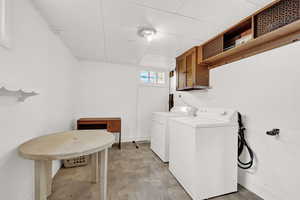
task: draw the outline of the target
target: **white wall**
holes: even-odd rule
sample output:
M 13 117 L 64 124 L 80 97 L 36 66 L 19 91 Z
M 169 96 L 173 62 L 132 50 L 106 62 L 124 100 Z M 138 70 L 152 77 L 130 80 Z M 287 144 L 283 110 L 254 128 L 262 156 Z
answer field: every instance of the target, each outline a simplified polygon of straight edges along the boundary
M 78 63 L 55 35 L 50 32 L 48 26 L 33 7 L 29 0 L 14 0 L 12 10 L 12 49 L 8 50 L 0 48 L 0 87 L 5 86 L 10 89 L 23 89 L 40 93 L 40 95 L 27 99 L 24 103 L 18 103 L 15 99 L 11 98 L 0 97 L 0 132 L 1 136 L 0 153 L 0 189 L 1 199 L 12 200 L 33 200 L 33 162 L 20 158 L 17 153 L 17 147 L 22 143 L 34 137 L 58 131 L 68 130 L 72 126 L 74 102 L 73 96 L 74 92 L 72 82 Z M 54 171 L 57 170 L 58 164 L 54 165 Z
M 122 117 L 122 141 L 143 140 L 150 138 L 144 135 L 138 133 L 137 123 L 138 107 L 138 91 L 141 86 L 138 77 L 139 71 L 143 69 L 142 67 L 96 62 L 81 62 L 81 67 L 79 71 L 79 85 L 78 95 L 80 103 L 76 114 L 77 118 L 84 117 Z M 168 94 L 168 84 L 163 88 L 156 88 L 153 98 L 155 98 L 161 94 Z M 153 104 L 152 98 L 147 100 L 148 104 Z M 168 100 L 166 98 L 166 106 Z M 165 111 L 163 110 L 155 110 L 158 111 Z
M 152 117 L 152 113 L 155 112 L 159 111 L 160 112 L 164 111 L 168 111 L 168 99 L 169 97 L 168 92 L 168 88 L 164 87 L 155 87 L 147 86 L 140 84 L 139 87 L 137 97 L 137 132 L 135 137 L 140 139 L 138 140 L 150 140 L 151 138 Z
M 239 176 L 239 182 L 254 192 L 258 194 L 266 200 L 289 200 L 298 199 L 299 194 L 300 160 L 300 129 L 299 124 L 300 108 L 299 104 L 300 100 L 300 94 L 299 90 L 300 80 L 300 62 L 299 55 L 300 43 L 296 43 L 280 48 L 233 63 L 212 70 L 210 76 L 212 89 L 208 91 L 204 91 L 182 92 L 184 100 L 199 107 L 204 106 L 212 106 L 219 107 L 234 108 L 241 112 L 246 117 L 247 136 L 250 144 L 256 155 L 256 164 L 254 169 L 247 171 L 240 171 Z M 272 137 L 265 134 L 266 131 L 274 128 L 280 128 L 281 132 L 279 138 Z M 181 104 L 177 94 L 176 100 L 176 104 Z

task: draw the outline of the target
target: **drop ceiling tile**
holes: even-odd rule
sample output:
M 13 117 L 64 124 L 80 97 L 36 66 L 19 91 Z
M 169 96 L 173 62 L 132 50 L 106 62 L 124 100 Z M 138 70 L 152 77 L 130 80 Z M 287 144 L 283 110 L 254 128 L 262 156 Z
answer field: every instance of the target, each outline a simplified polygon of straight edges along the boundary
M 156 68 L 169 69 L 171 64 L 172 58 L 167 57 L 158 55 L 157 55 L 148 54 L 144 55 L 140 63 L 139 64 L 143 66 L 151 67 Z
M 73 54 L 78 57 L 84 59 L 101 60 L 105 60 L 104 37 L 102 11 L 101 2 L 98 0 L 89 0 L 88 2 L 83 0 L 34 0 L 35 3 L 54 31 L 58 32 L 64 42 L 70 49 Z
M 171 35 L 165 35 L 167 36 L 157 38 L 152 41 L 147 49 L 145 54 L 142 59 L 140 64 L 143 65 L 147 66 L 147 63 L 151 63 L 151 66 L 155 67 L 166 68 L 170 69 L 172 66 L 171 62 L 172 63 L 174 59 L 174 58 L 181 54 L 187 50 L 193 47 L 201 44 L 202 42 L 201 40 L 190 38 L 192 37 L 179 37 Z
M 121 28 L 123 27 L 113 26 L 106 26 L 105 31 L 106 29 L 106 51 L 108 60 L 112 62 L 125 63 L 133 64 L 137 65 L 140 61 L 146 50 L 148 48 L 147 41 L 141 38 L 137 37 L 135 29 Z
M 127 3 L 123 1 L 121 2 L 117 0 L 104 0 L 104 16 L 105 24 L 109 24 L 118 25 L 122 27 L 132 28 L 136 28 L 143 26 L 150 26 L 155 28 L 158 32 L 179 35 L 187 35 L 199 38 L 205 38 L 209 37 L 212 26 L 208 23 L 204 21 L 198 20 L 191 18 L 182 16 L 175 14 L 168 13 L 156 10 L 138 6 L 134 4 Z
M 216 0 L 188 0 L 183 7 L 178 10 L 178 12 L 184 15 L 192 17 L 206 21 L 212 23 L 212 25 L 216 27 L 216 29 L 221 29 L 219 28 L 225 29 L 234 24 L 238 22 L 244 18 L 250 15 L 257 10 L 257 6 L 244 0 L 228 0 L 224 1 Z M 205 25 L 203 28 L 207 28 Z
M 61 38 L 64 42 L 69 48 L 73 55 L 80 59 L 105 61 L 106 59 L 105 54 L 105 50 L 102 37 L 101 34 L 104 34 L 96 31 L 90 31 L 92 30 L 86 31 L 80 31 L 76 31 L 72 29 L 68 29 L 70 30 L 65 30 L 59 33 Z
M 178 38 L 177 36 L 158 32 L 157 34 L 152 41 L 148 44 L 147 53 L 151 52 L 151 54 L 159 55 L 169 57 L 175 56 L 176 55 L 176 51 L 179 47 L 180 49 L 180 43 L 178 42 Z
M 171 12 L 176 12 L 179 7 L 183 4 L 184 0 L 128 0 L 129 2 L 134 3 L 138 5 L 149 7 L 161 10 L 163 10 Z
M 180 55 L 191 48 L 197 46 L 198 46 L 205 42 L 203 40 L 195 39 L 197 38 L 185 37 L 180 37 L 179 39 L 178 37 L 179 48 L 176 49 L 176 57 Z
M 82 0 L 33 0 L 37 6 L 42 12 L 43 15 L 51 25 L 58 27 L 65 28 L 77 26 L 86 26 L 84 27 L 93 26 L 97 26 L 103 24 L 102 15 L 102 5 L 100 0 L 90 0 L 86 1 Z
M 260 8 L 261 8 L 266 5 L 274 1 L 275 0 L 245 0 L 259 7 Z

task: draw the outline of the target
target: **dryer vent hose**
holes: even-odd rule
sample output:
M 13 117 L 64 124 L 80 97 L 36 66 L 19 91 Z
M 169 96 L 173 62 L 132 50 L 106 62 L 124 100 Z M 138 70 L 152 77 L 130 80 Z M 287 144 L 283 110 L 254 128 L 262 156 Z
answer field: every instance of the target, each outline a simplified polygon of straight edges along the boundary
M 238 166 L 242 169 L 248 169 L 252 167 L 253 166 L 254 156 L 252 149 L 249 146 L 245 138 L 245 132 L 246 128 L 245 128 L 243 123 L 242 120 L 242 116 L 238 111 L 238 122 L 239 126 L 238 139 Z M 241 155 L 244 150 L 245 149 L 248 151 L 250 159 L 250 161 L 246 162 L 241 161 L 240 156 L 241 158 Z

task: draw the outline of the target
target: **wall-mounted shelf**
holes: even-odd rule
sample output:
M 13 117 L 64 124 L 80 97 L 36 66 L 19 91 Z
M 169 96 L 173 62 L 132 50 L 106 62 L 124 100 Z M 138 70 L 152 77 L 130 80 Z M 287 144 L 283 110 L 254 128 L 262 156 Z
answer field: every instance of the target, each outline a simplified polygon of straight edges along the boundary
M 297 41 L 300 39 L 300 20 L 266 34 L 259 37 L 251 40 L 246 43 L 218 54 L 202 61 L 208 65 L 210 69 L 221 65 L 225 64 L 251 56 L 283 45 Z
M 300 40 L 300 0 L 277 0 L 251 15 L 210 40 L 202 45 L 204 58 L 203 63 L 207 65 L 211 69 L 226 64 L 275 48 Z M 208 46 L 212 48 L 207 48 Z M 208 53 L 204 51 L 209 51 Z
M 32 96 L 34 96 L 38 95 L 38 93 L 32 92 L 26 92 L 22 90 L 17 90 L 15 91 L 6 89 L 5 87 L 1 87 L 0 90 L 0 96 L 12 97 L 16 97 L 18 102 L 23 102 L 28 98 Z

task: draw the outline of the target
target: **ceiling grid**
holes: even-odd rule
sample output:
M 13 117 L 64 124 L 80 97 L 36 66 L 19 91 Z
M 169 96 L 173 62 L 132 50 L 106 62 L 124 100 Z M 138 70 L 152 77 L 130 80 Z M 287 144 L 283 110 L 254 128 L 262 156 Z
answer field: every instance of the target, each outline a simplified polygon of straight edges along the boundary
M 216 0 L 108 0 L 32 0 L 48 22 L 51 27 L 59 27 L 59 34 L 66 45 L 76 57 L 83 60 L 102 61 L 114 63 L 130 64 L 136 66 L 140 65 L 153 67 L 166 68 L 170 68 L 170 63 L 174 62 L 175 57 L 192 47 L 212 37 L 243 18 L 271 1 L 272 0 L 228 0 L 224 1 Z M 157 33 L 152 41 L 148 42 L 137 35 L 138 28 L 144 26 L 152 27 L 156 29 Z

